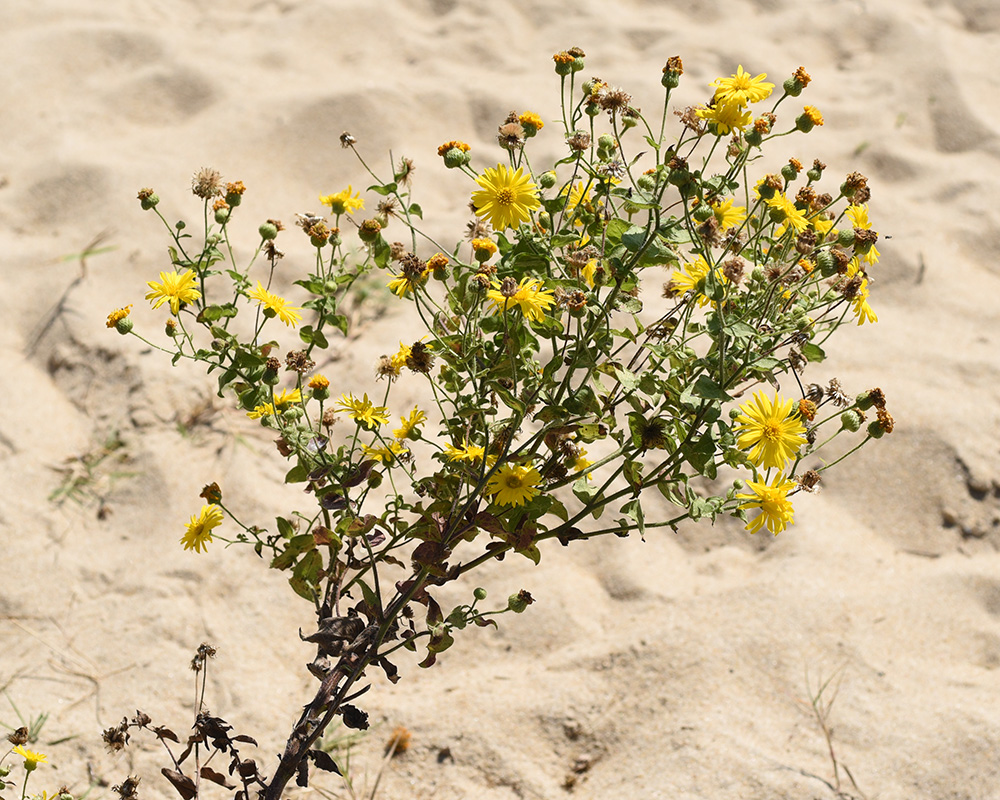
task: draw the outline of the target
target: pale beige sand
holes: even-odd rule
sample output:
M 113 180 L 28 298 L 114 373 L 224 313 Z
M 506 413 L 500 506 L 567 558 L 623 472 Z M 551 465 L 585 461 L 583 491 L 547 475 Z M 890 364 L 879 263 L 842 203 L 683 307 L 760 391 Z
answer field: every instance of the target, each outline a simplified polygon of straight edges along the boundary
M 467 180 L 442 169 L 434 148 L 451 137 L 471 141 L 481 167 L 495 157 L 494 128 L 511 108 L 558 114 L 550 54 L 576 44 L 588 51 L 587 70 L 629 90 L 646 112 L 659 104 L 659 72 L 667 55 L 681 54 L 687 69 L 677 103 L 702 101 L 709 81 L 742 65 L 782 79 L 801 64 L 815 77 L 804 99 L 822 109 L 828 124 L 795 142 L 791 156 L 824 159 L 834 177 L 859 167 L 873 182 L 872 215 L 883 237 L 872 300 L 881 322 L 846 334 L 825 364 L 810 366 L 810 381 L 838 376 L 850 392 L 882 385 L 898 430 L 831 477 L 823 493 L 797 502 L 797 524 L 776 540 L 751 539 L 732 523 L 544 551 L 541 567 L 510 559 L 483 573 L 493 599 L 527 587 L 539 602 L 495 631 L 469 630 L 430 672 L 406 663 L 399 687 L 378 682 L 365 704 L 377 728 L 354 762 L 372 773 L 388 730 L 401 723 L 413 732 L 413 749 L 392 763 L 379 792 L 383 798 L 829 798 L 830 763 L 807 701 L 807 684 L 844 669 L 832 718 L 837 752 L 869 798 L 1000 798 L 1000 325 L 999 105 L 1000 7 L 990 0 L 687 0 L 672 2 L 384 0 L 377 2 L 53 0 L 31 4 L 14 0 L 0 32 L 6 77 L 0 90 L 0 228 L 2 235 L 0 454 L 5 478 L 0 500 L 0 685 L 24 713 L 51 712 L 40 745 L 57 767 L 39 769 L 32 788 L 85 790 L 91 775 L 101 798 L 131 770 L 141 774 L 144 797 L 172 797 L 155 743 L 139 740 L 128 757 L 105 754 L 98 732 L 138 707 L 181 732 L 190 724 L 192 650 L 205 639 L 220 648 L 211 672 L 210 707 L 259 741 L 262 769 L 269 773 L 292 718 L 314 687 L 295 628 L 310 626 L 309 609 L 247 551 L 183 553 L 177 541 L 203 483 L 218 479 L 234 506 L 265 523 L 296 503 L 270 442 L 222 400 L 209 420 L 183 436 L 176 425 L 211 397 L 210 383 L 190 365 L 171 368 L 162 356 L 104 329 L 107 311 L 133 301 L 136 326 L 158 339 L 162 316 L 142 302 L 143 283 L 165 266 L 162 233 L 133 199 L 140 186 L 156 186 L 168 218 L 195 214 L 188 177 L 205 164 L 248 184 L 243 223 L 318 209 L 317 194 L 368 182 L 336 137 L 349 128 L 375 164 L 387 150 L 416 159 L 418 192 L 435 234 L 452 240 L 463 227 Z M 96 500 L 58 506 L 47 499 L 62 479 L 52 468 L 98 445 L 113 428 L 123 437 L 129 477 L 96 483 L 111 513 L 101 521 Z M 328 368 L 338 391 L 364 389 L 375 356 L 393 348 L 409 318 L 392 310 Z M 105 231 L 114 251 L 93 257 L 50 328 L 39 327 L 80 266 L 62 259 Z M 562 785 L 580 758 L 590 760 L 570 794 Z M 464 603 L 471 587 L 442 594 Z M 16 721 L 0 697 L 0 722 Z

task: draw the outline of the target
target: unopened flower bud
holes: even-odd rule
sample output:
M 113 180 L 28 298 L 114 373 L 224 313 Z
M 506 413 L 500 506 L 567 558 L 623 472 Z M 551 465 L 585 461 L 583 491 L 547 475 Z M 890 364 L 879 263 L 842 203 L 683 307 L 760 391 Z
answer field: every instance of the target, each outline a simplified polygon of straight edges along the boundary
M 114 324 L 115 329 L 122 335 L 125 335 L 132 331 L 133 327 L 133 321 L 128 317 L 124 317 L 117 320 Z
M 553 187 L 557 181 L 557 177 L 554 171 L 549 170 L 543 173 L 539 177 L 539 185 L 544 189 L 548 189 Z
M 138 198 L 140 201 L 141 208 L 144 210 L 149 210 L 155 207 L 159 202 L 159 197 L 151 188 L 143 188 L 138 194 Z
M 842 429 L 852 432 L 857 432 L 860 428 L 863 421 L 863 416 L 856 410 L 851 409 L 842 413 L 840 417 Z
M 613 150 L 616 146 L 615 138 L 609 134 L 602 134 L 598 139 L 598 147 L 607 150 Z
M 273 222 L 267 221 L 259 226 L 258 231 L 263 240 L 274 240 L 278 233 L 278 228 Z
M 714 216 L 714 212 L 711 206 L 707 203 L 701 202 L 694 210 L 693 215 L 696 221 L 703 222 Z
M 843 229 L 838 231 L 837 238 L 837 243 L 843 247 L 851 247 L 854 243 L 855 238 L 853 229 Z
M 231 209 L 227 206 L 225 207 L 220 207 L 214 211 L 214 218 L 217 224 L 223 225 L 227 223 L 231 215 Z
M 376 241 L 380 233 L 382 227 L 378 221 L 373 219 L 369 219 L 363 221 L 359 227 L 358 232 L 359 237 L 363 242 L 370 243 Z
M 481 587 L 477 587 L 474 591 L 474 596 L 476 600 L 481 601 L 486 599 L 487 595 L 487 590 Z
M 837 267 L 836 260 L 832 254 L 827 248 L 816 252 L 815 258 L 817 267 L 824 278 L 832 277 L 837 271 Z

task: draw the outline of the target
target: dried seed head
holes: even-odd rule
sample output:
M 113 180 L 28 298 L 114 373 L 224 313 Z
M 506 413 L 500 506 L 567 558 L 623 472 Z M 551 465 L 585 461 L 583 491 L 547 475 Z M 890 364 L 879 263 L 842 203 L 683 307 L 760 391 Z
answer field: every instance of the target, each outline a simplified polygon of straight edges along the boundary
M 814 492 L 818 490 L 818 487 L 821 481 L 821 476 L 816 470 L 808 470 L 799 477 L 799 488 L 808 492 Z
M 844 392 L 838 379 L 832 377 L 826 390 L 826 394 L 834 404 L 839 407 L 846 407 L 851 404 L 850 398 Z
M 357 139 L 347 131 L 344 131 L 340 136 L 340 141 L 342 148 L 348 148 L 353 146 L 357 141 Z
M 122 751 L 129 744 L 128 723 L 128 719 L 124 717 L 119 725 L 106 729 L 102 734 L 102 738 L 109 751 L 113 753 Z
M 192 192 L 197 196 L 207 200 L 222 194 L 222 177 L 219 172 L 211 168 L 202 168 L 193 176 L 192 183 Z
M 331 428 L 337 421 L 336 410 L 332 408 L 326 408 L 324 411 L 321 421 L 324 427 Z
M 413 173 L 415 172 L 415 167 L 413 162 L 410 158 L 402 157 L 396 171 L 394 177 L 397 183 L 403 186 L 409 186 L 411 182 Z
M 30 741 L 29 731 L 27 727 L 22 726 L 11 732 L 7 737 L 8 742 L 15 746 L 22 746 Z
M 822 402 L 825 395 L 823 387 L 817 384 L 813 383 L 807 387 L 806 398 L 813 402 L 817 406 Z
M 591 137 L 589 133 L 577 131 L 567 138 L 567 144 L 572 151 L 581 152 L 587 150 L 591 144 Z
M 892 433 L 894 428 L 894 421 L 891 415 L 883 408 L 876 408 L 876 415 L 878 424 L 885 433 Z
M 500 288 L 500 294 L 506 298 L 513 298 L 517 292 L 518 288 L 516 280 L 512 277 L 508 276 L 503 279 Z
M 815 247 L 817 241 L 817 237 L 815 231 L 808 228 L 801 232 L 796 239 L 795 248 L 800 254 L 806 255 L 812 252 Z
M 315 362 L 309 358 L 305 351 L 289 351 L 286 356 L 286 369 L 292 371 L 303 374 L 309 371 L 315 366 Z
M 121 784 L 113 786 L 112 791 L 118 794 L 120 800 L 138 800 L 137 788 L 141 778 L 134 776 L 128 776 Z
M 418 341 L 412 344 L 410 352 L 406 359 L 406 366 L 415 373 L 428 374 L 433 366 L 434 357 L 426 343 Z
M 497 140 L 501 147 L 508 150 L 517 150 L 523 147 L 524 143 L 524 130 L 520 123 L 516 121 L 516 114 L 513 122 L 509 121 L 498 128 Z
M 722 270 L 723 274 L 729 281 L 735 285 L 739 284 L 744 274 L 745 266 L 745 262 L 739 257 L 726 260 L 722 265 Z

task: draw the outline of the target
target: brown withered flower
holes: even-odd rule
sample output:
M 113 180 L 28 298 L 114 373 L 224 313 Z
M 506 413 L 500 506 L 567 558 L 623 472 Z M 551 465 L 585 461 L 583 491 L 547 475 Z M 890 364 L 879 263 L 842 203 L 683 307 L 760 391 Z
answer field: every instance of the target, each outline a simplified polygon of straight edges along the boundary
M 894 421 L 891 415 L 883 408 L 876 408 L 876 415 L 878 423 L 885 433 L 892 434 L 894 427 Z
M 813 251 L 817 242 L 817 237 L 815 232 L 812 228 L 807 228 L 798 235 L 796 239 L 795 246 L 796 251 L 801 254 L 807 255 Z
M 413 161 L 410 158 L 402 157 L 396 171 L 394 178 L 399 185 L 405 186 L 409 186 L 416 168 Z
M 296 351 L 289 351 L 286 356 L 286 370 L 303 374 L 311 370 L 315 365 L 315 361 L 308 357 L 305 351 L 298 350 Z
M 406 359 L 406 366 L 415 373 L 428 374 L 433 366 L 434 357 L 428 345 L 420 340 L 412 344 L 410 352 Z
M 8 742 L 15 746 L 22 746 L 30 741 L 30 737 L 28 727 L 21 726 L 7 735 Z
M 799 488 L 807 492 L 817 492 L 821 480 L 821 476 L 816 470 L 808 470 L 798 478 Z
M 722 273 L 732 284 L 737 285 L 741 282 L 745 269 L 745 262 L 739 257 L 729 259 L 722 264 Z
M 581 152 L 587 150 L 591 144 L 591 137 L 589 133 L 579 131 L 575 131 L 572 135 L 567 138 L 567 144 L 572 151 Z
M 121 800 L 138 800 L 138 794 L 137 789 L 140 782 L 140 778 L 136 776 L 129 776 L 120 784 L 112 787 L 112 791 L 116 793 Z
M 356 144 L 357 140 L 353 135 L 346 131 L 344 131 L 339 138 L 342 148 L 346 149 Z
M 839 407 L 846 407 L 851 404 L 851 400 L 843 390 L 838 378 L 832 378 L 829 382 L 826 392 L 827 395 L 834 404 Z
M 106 729 L 102 734 L 102 738 L 110 753 L 114 753 L 122 751 L 129 743 L 129 738 L 128 730 L 129 724 L 127 718 L 123 718 L 121 722 L 116 726 Z
M 197 196 L 207 200 L 222 194 L 222 176 L 217 170 L 210 168 L 202 168 L 192 177 L 192 192 Z

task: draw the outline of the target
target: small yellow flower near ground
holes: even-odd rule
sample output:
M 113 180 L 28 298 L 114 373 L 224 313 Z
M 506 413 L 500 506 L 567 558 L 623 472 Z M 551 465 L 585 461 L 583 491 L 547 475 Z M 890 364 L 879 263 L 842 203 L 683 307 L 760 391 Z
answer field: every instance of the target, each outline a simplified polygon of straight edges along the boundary
M 766 72 L 753 77 L 739 65 L 737 73 L 733 74 L 728 78 L 718 78 L 709 85 L 715 88 L 715 100 L 719 103 L 736 103 L 744 106 L 750 103 L 755 103 L 767 98 L 771 93 L 774 87 L 773 83 L 765 82 Z
M 24 759 L 24 768 L 26 772 L 30 772 L 34 770 L 39 763 L 47 763 L 47 755 L 31 751 L 20 745 L 13 747 L 13 752 Z
M 180 303 L 190 303 L 201 297 L 200 291 L 195 288 L 197 274 L 191 269 L 187 269 L 183 273 L 179 273 L 175 270 L 171 272 L 159 272 L 160 282 L 150 281 L 146 283 L 152 290 L 145 295 L 145 299 L 151 301 L 153 310 L 158 308 L 168 301 L 172 315 L 179 314 Z
M 538 493 L 537 485 L 541 482 L 541 475 L 536 469 L 527 465 L 515 465 L 505 464 L 488 480 L 485 492 L 494 496 L 494 501 L 500 505 L 511 505 L 520 506 L 534 498 Z
M 509 228 L 517 228 L 520 224 L 530 221 L 531 212 L 540 206 L 535 184 L 531 182 L 530 177 L 522 174 L 523 169 L 519 168 L 513 173 L 506 165 L 498 164 L 496 168 L 486 168 L 476 181 L 482 188 L 472 194 L 472 202 L 475 207 L 477 216 L 487 217 L 495 230 L 499 231 Z
M 736 419 L 739 436 L 736 445 L 742 449 L 752 448 L 747 456 L 757 467 L 784 469 L 786 462 L 791 459 L 806 440 L 803 435 L 806 430 L 797 412 L 793 410 L 793 400 L 782 400 L 776 395 L 773 401 L 760 392 L 756 392 L 752 400 L 738 407 L 741 413 Z
M 249 297 L 258 301 L 259 305 L 271 312 L 270 316 L 276 316 L 287 326 L 295 327 L 302 319 L 301 311 L 301 307 L 290 306 L 285 299 L 267 290 L 258 279 L 256 288 L 249 292 Z
M 357 192 L 352 197 L 352 187 L 350 184 L 346 190 L 333 194 L 319 197 L 320 203 L 330 208 L 332 214 L 339 216 L 345 213 L 350 214 L 357 210 L 364 208 L 364 201 Z
M 192 516 L 187 526 L 187 530 L 180 540 L 186 550 L 193 550 L 197 553 L 207 550 L 207 544 L 214 541 L 210 531 L 222 523 L 224 516 L 222 509 L 214 504 L 203 506 L 199 513 Z
M 108 315 L 106 326 L 109 328 L 114 328 L 119 321 L 129 316 L 131 310 L 134 305 L 130 304 L 126 306 L 115 310 Z
M 342 407 L 338 410 L 348 413 L 351 418 L 360 423 L 369 429 L 376 429 L 379 425 L 389 423 L 389 413 L 387 408 L 383 406 L 375 406 L 365 393 L 362 400 L 357 399 L 351 394 L 343 394 L 338 404 Z
M 543 289 L 541 279 L 523 278 L 513 296 L 505 297 L 501 292 L 499 283 L 493 284 L 496 288 L 486 293 L 486 298 L 494 304 L 496 310 L 506 310 L 517 306 L 525 318 L 534 321 L 541 321 L 544 317 L 546 312 L 554 303 L 554 291 Z
M 787 480 L 780 474 L 775 476 L 770 485 L 763 481 L 757 482 L 748 480 L 747 485 L 753 493 L 736 495 L 737 499 L 747 500 L 739 508 L 746 510 L 753 509 L 760 509 L 761 513 L 747 524 L 745 529 L 754 534 L 764 527 L 776 535 L 794 522 L 794 510 L 791 501 L 787 499 L 787 494 L 798 485 L 795 481 Z
M 416 428 L 427 420 L 427 415 L 416 406 L 408 416 L 402 417 L 400 427 L 393 430 L 393 435 L 399 440 L 408 439 L 412 434 L 419 433 Z

